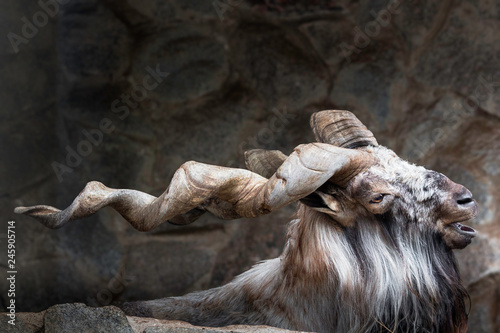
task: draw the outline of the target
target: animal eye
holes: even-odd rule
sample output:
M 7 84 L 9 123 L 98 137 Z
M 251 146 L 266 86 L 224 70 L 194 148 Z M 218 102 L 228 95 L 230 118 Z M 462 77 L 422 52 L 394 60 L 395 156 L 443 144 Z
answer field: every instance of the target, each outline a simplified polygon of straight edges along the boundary
M 371 200 L 370 199 L 370 203 L 378 203 L 382 202 L 382 201 L 384 197 L 384 195 L 382 194 L 378 194 L 376 197 Z

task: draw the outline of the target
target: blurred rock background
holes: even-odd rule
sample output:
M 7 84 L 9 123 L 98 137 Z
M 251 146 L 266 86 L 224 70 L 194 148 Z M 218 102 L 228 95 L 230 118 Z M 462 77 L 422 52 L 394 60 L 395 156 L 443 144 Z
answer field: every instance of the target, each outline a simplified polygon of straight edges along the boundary
M 400 1 L 210 0 L 67 0 L 51 1 L 1 0 L 0 5 L 0 59 L 0 131 L 1 135 L 0 202 L 2 244 L 6 244 L 7 220 L 16 220 L 17 311 L 39 311 L 57 303 L 82 302 L 92 305 L 108 305 L 115 301 L 158 298 L 218 286 L 262 260 L 280 255 L 287 223 L 293 215 L 293 206 L 255 220 L 221 221 L 207 215 L 188 227 L 164 225 L 152 232 L 138 233 L 110 208 L 88 219 L 76 221 L 57 231 L 46 229 L 29 218 L 12 214 L 15 206 L 42 203 L 65 208 L 89 180 L 98 180 L 114 188 L 135 188 L 158 196 L 165 190 L 175 170 L 188 159 L 225 166 L 243 166 L 243 151 L 252 148 L 273 148 L 289 153 L 296 145 L 314 140 L 308 122 L 311 112 L 335 108 L 351 110 L 372 130 L 380 143 L 391 148 L 402 157 L 441 172 L 472 190 L 482 212 L 472 225 L 481 233 L 466 250 L 456 252 L 472 302 L 469 332 L 500 332 L 500 323 L 500 85 L 500 1 Z M 0 311 L 6 309 L 6 279 L 0 278 Z M 0 267 L 6 267 L 6 256 L 1 255 Z

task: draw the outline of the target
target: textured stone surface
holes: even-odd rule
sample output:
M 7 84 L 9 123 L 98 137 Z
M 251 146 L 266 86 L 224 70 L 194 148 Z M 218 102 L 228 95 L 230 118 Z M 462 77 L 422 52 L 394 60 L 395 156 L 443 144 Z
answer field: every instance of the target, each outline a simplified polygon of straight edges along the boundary
M 488 272 L 477 278 L 474 282 L 470 284 L 471 300 L 475 307 L 475 315 L 471 319 L 469 323 L 470 331 L 477 332 L 498 332 L 500 328 L 500 318 L 499 314 L 500 310 L 498 306 L 500 299 L 500 294 L 499 290 L 500 284 L 500 275 L 497 270 L 496 272 Z
M 140 333 L 195 333 L 199 332 L 210 333 L 217 333 L 232 332 L 239 333 L 254 332 L 267 333 L 296 332 L 267 326 L 257 326 L 237 325 L 218 328 L 194 326 L 186 322 L 180 321 L 158 320 L 159 319 L 127 316 L 118 308 L 111 306 L 97 308 L 89 307 L 79 303 L 57 305 L 39 313 L 16 313 L 15 326 L 8 323 L 10 319 L 5 313 L 0 313 L 0 330 L 4 333 L 34 333 L 43 332 L 47 333 L 78 332 L 90 333 L 95 332 Z
M 220 89 L 229 74 L 224 36 L 219 34 L 210 27 L 196 27 L 179 24 L 162 33 L 155 34 L 142 42 L 133 66 L 134 77 L 142 77 L 146 68 L 150 66 L 156 68 L 157 64 L 162 71 L 168 72 L 169 76 L 165 80 L 155 91 L 159 99 L 169 103 L 176 103 L 190 101 Z
M 232 57 L 236 68 L 245 84 L 256 92 L 271 106 L 278 105 L 284 101 L 292 108 L 300 109 L 308 104 L 320 101 L 326 97 L 329 78 L 325 68 L 318 60 L 314 54 L 309 55 L 302 52 L 300 41 L 296 41 L 285 33 L 282 29 L 272 26 L 261 25 L 250 23 L 241 23 L 234 35 L 232 42 Z M 280 81 L 279 85 L 273 84 Z
M 443 173 L 470 188 L 480 205 L 480 215 L 471 223 L 480 234 L 467 249 L 456 252 L 464 282 L 472 298 L 469 332 L 499 332 L 500 273 L 500 111 L 500 5 L 491 1 L 305 1 L 245 1 L 75 0 L 61 6 L 57 18 L 51 18 L 16 54 L 6 37 L 0 40 L 1 112 L 0 216 L 5 220 L 16 220 L 17 298 L 18 311 L 42 311 L 58 303 L 77 302 L 103 306 L 115 302 L 177 295 L 224 284 L 260 260 L 276 257 L 281 251 L 287 221 L 291 219 L 293 206 L 255 220 L 222 221 L 206 214 L 194 224 L 182 227 L 165 224 L 150 233 L 135 232 L 117 213 L 107 209 L 86 220 L 74 222 L 57 231 L 45 229 L 31 219 L 11 213 L 15 206 L 43 203 L 65 208 L 89 180 L 99 180 L 114 188 L 136 188 L 157 196 L 165 190 L 175 170 L 187 160 L 230 166 L 243 166 L 243 150 L 258 148 L 280 149 L 289 154 L 295 145 L 313 140 L 308 124 L 311 112 L 331 108 L 351 109 L 375 134 L 379 142 L 395 150 L 400 156 Z M 9 1 L 1 6 L 0 32 L 22 34 L 23 16 L 30 20 L 41 8 L 36 1 Z M 68 149 L 76 150 L 87 138 L 84 131 L 98 130 L 102 119 L 110 119 L 113 129 L 59 180 L 51 163 L 67 164 Z M 136 95 L 148 76 L 159 83 L 142 95 Z M 157 80 L 151 72 L 157 69 L 170 74 Z M 0 293 L 0 311 L 7 303 L 6 293 Z M 17 328 L 35 330 L 26 319 Z M 0 254 L 0 266 L 5 267 L 7 258 Z M 0 289 L 5 291 L 5 279 L 0 275 Z
M 205 275 L 210 273 L 213 263 L 214 251 L 206 248 L 197 246 L 195 242 L 182 242 L 170 240 L 166 242 L 151 242 L 131 246 L 128 250 L 125 266 L 125 271 L 134 278 L 127 287 L 124 296 L 128 298 L 137 299 L 142 298 L 153 299 L 160 293 L 166 296 L 177 295 L 183 292 L 189 288 L 197 281 Z M 156 258 L 155 262 L 145 262 L 141 259 L 148 256 L 152 253 L 155 253 Z M 153 291 L 152 293 L 148 287 L 152 285 L 160 286 Z M 164 289 L 160 289 L 163 285 Z
M 8 323 L 12 318 L 8 317 L 5 313 L 0 313 L 0 331 L 3 332 L 16 333 L 14 332 L 31 333 L 37 333 L 44 332 L 44 318 L 46 311 L 35 313 L 24 312 L 16 313 L 15 318 L 14 325 Z
M 85 304 L 62 304 L 53 306 L 46 311 L 44 318 L 44 332 L 48 333 L 71 332 L 101 332 L 134 333 L 128 322 L 126 317 L 122 311 L 115 307 L 91 308 L 84 305 Z
M 43 329 L 43 313 L 17 313 L 15 318 L 14 325 L 12 325 L 12 318 L 1 312 L 0 317 L 0 332 L 19 333 L 33 333 L 40 332 L 41 329 Z
M 211 333 L 215 333 L 232 332 L 239 333 L 250 332 L 269 333 L 292 332 L 296 332 L 267 326 L 257 326 L 237 325 L 218 328 L 195 326 L 185 322 L 179 321 L 171 321 L 148 318 L 133 317 L 129 316 L 127 318 L 135 333 L 194 333 L 198 332 Z
M 130 49 L 131 45 L 126 26 L 100 1 L 72 1 L 64 7 L 59 19 L 58 40 L 60 64 L 65 70 L 67 76 L 75 80 L 90 76 L 119 77 L 129 65 Z

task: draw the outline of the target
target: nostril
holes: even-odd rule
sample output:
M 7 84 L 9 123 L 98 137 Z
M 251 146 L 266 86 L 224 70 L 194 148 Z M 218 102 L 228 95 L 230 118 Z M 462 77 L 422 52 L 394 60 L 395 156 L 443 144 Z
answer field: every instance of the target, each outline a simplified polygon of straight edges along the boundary
M 468 205 L 475 202 L 472 194 L 468 189 L 462 186 L 460 186 L 458 191 L 457 191 L 453 194 L 453 198 L 458 205 L 463 206 Z
M 465 197 L 467 198 L 462 198 L 457 200 L 457 203 L 460 205 L 465 205 L 469 203 L 473 202 L 473 201 L 472 197 Z

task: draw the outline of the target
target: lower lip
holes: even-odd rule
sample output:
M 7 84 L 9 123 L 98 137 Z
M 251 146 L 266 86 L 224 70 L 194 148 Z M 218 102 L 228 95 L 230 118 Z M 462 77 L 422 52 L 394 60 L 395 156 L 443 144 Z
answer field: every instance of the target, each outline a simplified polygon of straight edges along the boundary
M 470 227 L 457 222 L 453 224 L 455 228 L 459 229 L 457 230 L 464 233 L 471 234 L 471 235 L 476 233 L 476 231 L 472 228 Z

